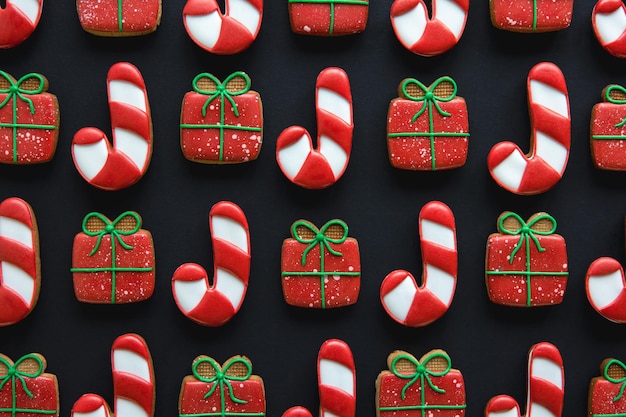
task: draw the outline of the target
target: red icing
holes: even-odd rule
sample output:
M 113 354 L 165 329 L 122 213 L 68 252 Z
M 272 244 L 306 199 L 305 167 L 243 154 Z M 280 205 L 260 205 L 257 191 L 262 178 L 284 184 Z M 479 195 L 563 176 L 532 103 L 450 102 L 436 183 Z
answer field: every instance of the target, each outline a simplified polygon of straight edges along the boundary
M 290 408 L 283 413 L 282 417 L 312 417 L 312 415 L 309 410 L 301 406 L 295 406 Z
M 83 394 L 73 405 L 71 410 L 72 416 L 75 413 L 88 413 L 96 411 L 100 407 L 104 407 L 107 412 L 107 417 L 111 414 L 108 405 L 104 399 L 100 396 L 95 394 Z
M 161 0 L 123 0 L 122 5 L 122 27 L 120 32 L 119 21 L 119 15 L 118 0 L 77 0 L 77 7 L 80 23 L 84 30 L 97 35 L 112 36 L 130 36 L 146 34 L 155 31 L 160 23 L 161 15 Z
M 328 36 L 345 35 L 357 33 L 364 31 L 367 23 L 369 4 L 343 4 L 339 3 L 332 5 L 325 2 L 316 3 L 304 2 L 300 3 L 296 2 L 289 2 L 289 13 L 292 31 L 299 34 Z M 331 23 L 331 8 L 334 8 L 334 16 L 332 28 L 330 27 Z
M 611 321 L 618 323 L 626 323 L 626 281 L 624 277 L 624 271 L 620 263 L 615 259 L 607 257 L 603 257 L 595 260 L 588 269 L 586 276 L 586 289 L 587 297 L 593 308 L 604 317 Z M 603 307 L 597 306 L 591 296 L 589 280 L 591 276 L 602 276 L 615 273 L 618 272 L 622 279 L 622 287 L 614 300 L 610 304 Z
M 47 373 L 42 373 L 39 377 L 31 378 L 23 375 L 23 380 L 26 386 L 32 395 L 31 397 L 24 389 L 24 387 L 19 378 L 16 378 L 16 383 L 12 384 L 9 380 L 0 390 L 0 410 L 7 410 L 5 411 L 0 411 L 0 417 L 12 417 L 11 411 L 13 403 L 13 397 L 15 394 L 15 405 L 17 409 L 34 410 L 43 410 L 52 412 L 48 416 L 55 417 L 59 415 L 59 396 L 57 379 L 55 375 Z M 17 411 L 17 417 L 40 417 L 43 415 L 37 412 Z M 45 369 L 45 359 L 44 361 L 44 371 Z
M 35 21 L 31 22 L 29 18 L 14 4 L 12 0 L 7 0 L 5 9 L 0 8 L 0 48 L 11 48 L 21 43 L 29 37 L 38 25 L 41 14 L 43 4 L 43 0 L 36 0 L 39 5 L 38 13 Z
M 520 32 L 541 32 L 561 30 L 569 27 L 572 18 L 573 0 L 495 0 L 490 0 L 491 19 L 492 23 L 496 28 L 506 30 Z M 536 27 L 537 28 L 533 29 L 533 1 L 537 2 Z
M 626 104 L 617 104 L 606 102 L 594 105 L 591 116 L 591 153 L 593 162 L 596 168 L 608 170 L 622 171 L 626 170 L 626 125 L 615 127 L 619 124 L 626 118 Z M 623 139 L 618 138 L 606 139 L 594 139 L 595 135 L 616 136 L 623 136 Z
M 620 391 L 622 386 L 622 382 L 618 383 L 612 382 L 606 379 L 604 375 L 605 367 L 609 360 L 603 361 L 600 370 L 601 376 L 595 377 L 591 380 L 589 391 L 589 400 L 588 407 L 589 415 L 613 415 L 626 413 L 626 395 L 622 394 L 620 397 Z M 620 398 L 615 400 L 618 396 Z

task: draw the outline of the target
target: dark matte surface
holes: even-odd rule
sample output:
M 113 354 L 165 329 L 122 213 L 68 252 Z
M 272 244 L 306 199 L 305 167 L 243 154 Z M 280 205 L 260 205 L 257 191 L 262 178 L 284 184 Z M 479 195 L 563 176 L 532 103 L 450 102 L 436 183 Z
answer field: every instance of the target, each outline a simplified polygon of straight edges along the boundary
M 133 39 L 108 39 L 91 36 L 81 30 L 73 1 L 46 1 L 40 26 L 28 41 L 13 49 L 0 51 L 0 67 L 18 77 L 30 71 L 45 74 L 61 105 L 61 133 L 56 157 L 49 164 L 28 167 L 0 166 L 0 198 L 19 196 L 33 205 L 40 227 L 43 278 L 40 300 L 32 314 L 17 325 L 0 329 L 0 351 L 14 358 L 34 350 L 43 353 L 60 382 L 61 414 L 68 417 L 73 403 L 83 392 L 99 393 L 112 403 L 109 351 L 113 339 L 124 332 L 138 332 L 148 341 L 154 358 L 157 383 L 157 416 L 175 416 L 181 380 L 191 371 L 191 360 L 203 353 L 222 361 L 235 354 L 246 354 L 266 383 L 267 416 L 277 417 L 291 405 L 302 404 L 317 413 L 316 358 L 319 347 L 326 338 L 341 338 L 352 346 L 357 366 L 358 416 L 374 416 L 374 381 L 391 351 L 401 348 L 420 356 L 432 348 L 445 348 L 467 381 L 467 416 L 480 416 L 487 401 L 496 394 L 509 393 L 525 404 L 526 354 L 533 342 L 550 341 L 561 349 L 566 368 L 565 416 L 585 416 L 588 384 L 605 357 L 626 358 L 626 331 L 600 317 L 587 302 L 583 285 L 586 269 L 596 257 L 607 255 L 624 261 L 624 173 L 597 172 L 592 165 L 589 149 L 589 116 L 607 83 L 626 83 L 626 63 L 608 55 L 595 40 L 590 23 L 592 0 L 577 1 L 571 28 L 557 33 L 529 35 L 501 32 L 491 27 L 487 2 L 473 0 L 464 36 L 454 49 L 440 57 L 423 58 L 406 51 L 394 37 L 389 18 L 390 0 L 373 0 L 365 33 L 339 39 L 309 38 L 290 33 L 286 0 L 267 0 L 260 35 L 250 49 L 236 56 L 215 56 L 201 50 L 187 36 L 181 20 L 183 0 L 165 0 L 161 27 L 151 35 Z M 568 244 L 571 276 L 563 305 L 530 310 L 499 307 L 489 303 L 483 278 L 486 237 L 496 229 L 496 217 L 504 210 L 514 210 L 525 218 L 540 210 L 554 215 Z M 113 218 L 125 210 L 137 210 L 154 237 L 157 257 L 157 282 L 154 298 L 136 305 L 100 306 L 81 304 L 74 299 L 70 271 L 72 241 L 86 213 L 96 210 Z M 97 126 L 110 133 L 105 78 L 111 64 L 127 59 L 143 71 L 153 113 L 155 140 L 153 159 L 146 176 L 135 186 L 116 193 L 91 188 L 78 174 L 69 155 L 72 136 L 82 126 Z M 385 136 L 387 107 L 403 77 L 416 77 L 428 85 L 441 75 L 452 75 L 468 104 L 471 136 L 468 164 L 450 172 L 419 173 L 395 171 L 388 163 Z M 525 77 L 532 66 L 545 59 L 561 66 L 570 90 L 573 124 L 572 151 L 565 176 L 555 188 L 540 196 L 515 196 L 497 186 L 486 169 L 486 154 L 495 143 L 509 138 L 527 150 L 529 133 Z M 204 166 L 186 161 L 180 152 L 178 125 L 181 100 L 196 73 L 210 71 L 220 78 L 240 69 L 250 74 L 253 89 L 261 93 L 265 116 L 265 142 L 258 161 L 238 166 Z M 362 293 L 356 306 L 332 311 L 310 311 L 290 307 L 283 301 L 280 283 L 280 248 L 292 222 L 302 217 L 320 225 L 334 216 L 345 220 L 362 247 Z M 213 269 L 207 219 L 209 208 L 219 200 L 233 200 L 245 210 L 251 228 L 252 272 L 248 294 L 239 315 L 221 329 L 204 328 L 186 319 L 175 306 L 169 285 L 173 271 L 183 262 L 196 262 Z M 355 134 L 351 161 L 343 179 L 325 191 L 307 191 L 292 184 L 282 175 L 275 161 L 275 139 L 285 127 L 298 123 L 314 131 L 314 88 L 316 75 L 327 66 L 342 66 L 350 76 L 354 100 Z M 449 204 L 457 219 L 460 275 L 452 307 L 442 319 L 423 329 L 404 328 L 387 317 L 379 301 L 379 285 L 388 272 L 404 267 L 419 276 L 421 267 L 416 215 L 426 202 L 437 199 Z

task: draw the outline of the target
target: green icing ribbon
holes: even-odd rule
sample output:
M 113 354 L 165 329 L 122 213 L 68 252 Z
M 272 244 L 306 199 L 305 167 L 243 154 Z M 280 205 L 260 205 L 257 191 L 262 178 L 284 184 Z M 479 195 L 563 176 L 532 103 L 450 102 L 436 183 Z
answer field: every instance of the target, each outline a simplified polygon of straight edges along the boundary
M 610 85 L 605 92 L 605 101 L 613 104 L 620 105 L 626 104 L 626 99 L 615 99 L 610 96 L 610 92 L 617 91 L 626 95 L 626 88 L 620 85 Z M 626 137 L 621 135 L 592 135 L 592 139 L 599 140 L 625 140 Z M 614 128 L 618 129 L 626 125 L 626 116 L 622 121 L 614 125 Z
M 370 1 L 364 0 L 288 0 L 289 4 L 298 3 L 321 4 L 328 4 L 330 7 L 330 16 L 329 31 L 329 35 L 333 35 L 334 31 L 335 17 L 335 5 L 357 5 L 368 6 Z
M 122 9 L 123 5 L 123 0 L 117 0 L 118 16 L 118 30 L 119 32 L 123 32 L 123 13 Z
M 56 410 L 48 410 L 26 409 L 17 407 L 17 399 L 16 388 L 19 382 L 22 387 L 25 394 L 30 398 L 34 398 L 34 394 L 29 389 L 25 378 L 37 378 L 43 373 L 44 367 L 42 359 L 37 355 L 32 353 L 23 356 L 13 364 L 4 358 L 0 356 L 0 363 L 7 367 L 8 371 L 6 375 L 0 377 L 0 392 L 10 381 L 12 396 L 11 408 L 0 408 L 0 413 L 5 412 L 10 412 L 12 417 L 15 417 L 17 413 L 23 413 L 44 414 L 49 415 L 56 414 Z M 38 365 L 37 370 L 33 372 L 19 371 L 19 366 L 22 362 L 29 359 L 34 360 Z
M 445 76 L 436 80 L 429 88 L 419 81 L 410 77 L 401 84 L 401 90 L 402 94 L 406 99 L 417 102 L 425 102 L 422 107 L 412 118 L 410 122 L 415 123 L 417 119 L 427 111 L 429 119 L 429 133 L 414 132 L 392 133 L 388 134 L 388 138 L 405 137 L 428 137 L 430 142 L 431 164 L 431 169 L 436 171 L 435 142 L 435 137 L 468 137 L 469 133 L 443 132 L 434 132 L 434 126 L 433 111 L 435 110 L 443 117 L 449 117 L 452 115 L 441 108 L 439 103 L 449 102 L 456 98 L 457 90 L 457 84 L 451 77 Z M 439 85 L 445 82 L 450 83 L 453 87 L 453 91 L 447 96 L 438 96 L 434 92 Z M 412 95 L 408 90 L 409 85 L 415 85 L 425 93 L 419 96 Z
M 610 359 L 606 364 L 603 371 L 603 375 L 605 379 L 614 384 L 621 384 L 618 394 L 614 399 L 613 397 L 613 402 L 617 402 L 623 396 L 626 385 L 626 376 L 617 379 L 610 376 L 609 373 L 609 368 L 613 365 L 619 366 L 621 368 L 626 372 L 626 364 L 619 360 L 615 359 Z
M 17 138 L 17 131 L 19 128 L 28 129 L 37 129 L 52 130 L 57 128 L 53 125 L 31 124 L 19 124 L 17 119 L 18 103 L 18 99 L 24 102 L 28 105 L 31 114 L 35 115 L 35 107 L 33 101 L 27 96 L 43 93 L 45 85 L 45 80 L 42 75 L 35 73 L 30 73 L 25 75 L 15 82 L 9 74 L 0 69 L 0 76 L 8 82 L 9 86 L 7 89 L 0 89 L 0 94 L 8 95 L 0 103 L 0 109 L 12 102 L 12 123 L 0 123 L 0 128 L 11 128 L 12 132 L 13 152 L 12 159 L 14 163 L 18 163 Z M 36 79 L 39 83 L 38 87 L 33 90 L 28 90 L 22 87 L 23 82 L 32 78 Z
M 251 81 L 248 75 L 240 70 L 231 74 L 222 82 L 212 74 L 208 73 L 201 73 L 196 76 L 192 82 L 194 91 L 200 94 L 209 96 L 202 108 L 202 116 L 206 118 L 208 105 L 216 99 L 220 99 L 220 120 L 219 124 L 187 124 L 181 123 L 180 127 L 188 129 L 219 129 L 220 134 L 219 139 L 219 161 L 223 161 L 224 135 L 226 129 L 240 130 L 256 132 L 261 132 L 263 128 L 249 126 L 225 125 L 225 103 L 227 99 L 231 105 L 236 118 L 240 115 L 238 107 L 234 97 L 242 95 L 248 92 L 251 86 Z M 229 82 L 238 77 L 244 78 L 245 84 L 242 89 L 235 91 L 230 91 L 226 88 Z M 205 90 L 198 85 L 202 78 L 209 78 L 216 86 L 215 90 Z
M 118 216 L 115 220 L 111 221 L 105 216 L 100 213 L 94 212 L 87 214 L 83 220 L 82 227 L 83 233 L 91 237 L 98 237 L 93 249 L 88 256 L 92 256 L 99 250 L 102 240 L 105 236 L 110 235 L 111 245 L 111 267 L 95 268 L 71 268 L 70 272 L 111 272 L 112 289 L 111 292 L 111 303 L 115 304 L 116 280 L 116 276 L 117 272 L 147 272 L 152 271 L 153 267 L 116 267 L 116 247 L 115 242 L 117 241 L 122 248 L 126 250 L 132 250 L 134 247 L 126 243 L 121 237 L 131 235 L 139 231 L 141 227 L 141 219 L 137 213 L 132 211 L 126 211 Z M 128 215 L 135 220 L 135 226 L 129 230 L 121 230 L 116 227 L 119 222 Z M 90 231 L 87 226 L 88 223 L 91 218 L 96 218 L 103 222 L 105 226 L 101 230 L 95 231 Z
M 532 30 L 536 32 L 537 26 L 538 8 L 537 1 L 538 0 L 533 0 L 533 25 Z

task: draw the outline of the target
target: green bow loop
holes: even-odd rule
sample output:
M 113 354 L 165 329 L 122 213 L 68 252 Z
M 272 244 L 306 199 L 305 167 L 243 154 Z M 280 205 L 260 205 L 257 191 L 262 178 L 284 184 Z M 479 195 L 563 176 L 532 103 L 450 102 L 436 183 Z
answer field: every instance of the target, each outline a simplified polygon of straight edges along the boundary
M 231 381 L 244 381 L 250 378 L 252 371 L 252 365 L 250 361 L 243 357 L 234 358 L 226 362 L 224 367 L 220 368 L 219 364 L 211 358 L 205 357 L 195 362 L 192 368 L 193 374 L 199 380 L 208 383 L 214 383 L 210 390 L 205 394 L 204 399 L 212 396 L 219 384 L 222 404 L 224 402 L 224 386 L 228 386 L 229 396 L 232 401 L 239 404 L 247 404 L 247 401 L 237 398 L 234 394 Z M 237 362 L 245 365 L 247 372 L 244 376 L 228 375 L 228 369 Z M 215 371 L 215 376 L 208 378 L 201 375 L 198 371 L 198 366 L 208 362 Z M 224 410 L 224 403 L 222 405 L 222 410 Z
M 457 93 L 457 84 L 451 77 L 445 76 L 436 80 L 429 88 L 419 81 L 415 79 L 411 78 L 404 80 L 401 86 L 401 90 L 404 97 L 410 100 L 418 102 L 423 101 L 425 105 L 410 119 L 414 122 L 425 112 L 427 107 L 434 107 L 441 116 L 450 118 L 451 114 L 441 109 L 439 102 L 448 102 L 454 99 Z M 453 90 L 449 96 L 444 97 L 436 95 L 434 92 L 439 85 L 444 82 L 448 82 L 453 86 Z M 412 95 L 407 89 L 409 85 L 415 85 L 424 92 L 424 95 L 418 96 Z
M 1 70 L 0 71 L 0 77 L 4 78 L 9 83 L 9 87 L 6 89 L 0 89 L 0 94 L 7 94 L 7 96 L 0 104 L 0 108 L 4 107 L 10 101 L 14 98 L 18 98 L 27 103 L 30 109 L 31 114 L 35 113 L 34 105 L 31 99 L 25 96 L 28 95 L 33 95 L 43 93 L 45 86 L 45 80 L 41 74 L 31 73 L 25 75 L 15 82 L 9 74 Z M 39 84 L 36 89 L 26 89 L 21 86 L 25 81 L 33 78 L 38 80 Z
M 320 244 L 320 256 L 323 256 L 323 251 L 324 247 L 333 255 L 338 256 L 342 256 L 342 253 L 333 249 L 329 244 L 340 244 L 346 241 L 348 234 L 348 227 L 346 223 L 338 219 L 328 221 L 320 230 L 308 222 L 304 221 L 298 221 L 293 224 L 291 231 L 292 235 L 298 242 L 310 245 L 303 251 L 302 258 L 302 265 L 306 265 L 306 258 L 308 254 L 316 245 Z M 326 236 L 326 232 L 330 227 L 336 225 L 342 227 L 343 233 L 340 238 L 333 238 Z M 303 226 L 315 234 L 315 237 L 310 239 L 303 238 L 297 234 L 297 228 L 298 226 Z
M 102 239 L 105 235 L 111 235 L 111 244 L 114 248 L 114 242 L 116 239 L 123 248 L 127 250 L 133 249 L 133 247 L 125 243 L 122 238 L 123 235 L 131 235 L 139 231 L 141 224 L 141 219 L 137 213 L 131 211 L 127 211 L 119 215 L 115 220 L 111 221 L 102 214 L 95 212 L 90 213 L 86 215 L 83 221 L 82 226 L 83 233 L 89 236 L 93 237 L 97 236 L 98 238 L 93 250 L 88 256 L 92 256 L 96 253 L 100 246 Z M 129 216 L 135 219 L 135 226 L 130 230 L 119 230 L 116 226 L 121 220 L 128 216 Z M 88 221 L 93 218 L 97 218 L 106 225 L 101 230 L 95 231 L 90 231 L 87 226 Z
M 409 379 L 409 381 L 403 388 L 401 392 L 401 397 L 403 401 L 405 398 L 407 389 L 413 385 L 416 381 L 421 380 L 422 391 L 424 386 L 424 380 L 426 381 L 432 390 L 438 393 L 445 393 L 445 390 L 438 387 L 431 381 L 431 376 L 438 377 L 445 376 L 451 369 L 451 359 L 445 352 L 436 352 L 426 357 L 421 363 L 412 356 L 405 354 L 400 354 L 393 359 L 390 367 L 393 374 L 398 377 L 404 379 Z M 402 373 L 397 368 L 397 362 L 402 359 L 407 360 L 417 367 L 415 373 Z M 446 361 L 447 365 L 445 369 L 441 371 L 432 371 L 427 368 L 427 364 L 432 360 L 437 358 L 442 358 Z
M 207 113 L 207 107 L 212 101 L 219 97 L 223 105 L 225 98 L 231 103 L 235 116 L 239 117 L 239 112 L 238 107 L 233 97 L 247 93 L 251 87 L 251 81 L 249 77 L 245 72 L 238 71 L 231 74 L 222 82 L 212 74 L 208 73 L 201 73 L 196 76 L 193 81 L 193 87 L 196 92 L 201 94 L 210 96 L 203 106 L 202 111 L 203 118 Z M 244 87 L 236 91 L 229 91 L 227 88 L 228 83 L 237 77 L 241 77 L 245 82 Z M 199 86 L 199 81 L 203 78 L 209 78 L 216 86 L 215 90 L 205 90 Z
M 547 236 L 555 233 L 557 226 L 556 220 L 551 216 L 547 214 L 543 214 L 536 217 L 527 224 L 517 213 L 510 212 L 500 218 L 498 226 L 499 230 L 504 234 L 513 235 L 519 235 L 520 237 L 519 241 L 511 253 L 509 262 L 513 263 L 514 256 L 525 241 L 528 248 L 529 239 L 532 239 L 540 253 L 546 251 L 540 244 L 537 235 Z M 541 220 L 549 220 L 553 227 L 547 231 L 533 229 L 533 226 Z M 504 222 L 510 218 L 514 218 L 522 225 L 518 228 L 513 230 L 505 228 Z
M 13 392 L 15 392 L 15 383 L 16 379 L 20 381 L 24 391 L 32 399 L 34 396 L 27 386 L 24 378 L 35 378 L 39 376 L 43 373 L 44 367 L 42 359 L 37 355 L 32 353 L 23 356 L 13 364 L 12 364 L 4 358 L 0 357 L 0 363 L 4 365 L 8 368 L 8 372 L 4 377 L 0 377 L 0 389 L 1 391 L 10 380 L 13 386 Z M 30 359 L 31 359 L 36 361 L 38 365 L 37 370 L 33 372 L 26 372 L 18 370 L 19 365 L 24 361 Z
M 604 368 L 603 375 L 605 379 L 614 384 L 621 384 L 621 386 L 618 395 L 613 399 L 613 403 L 619 400 L 623 396 L 626 385 L 626 376 L 618 379 L 614 378 L 609 375 L 609 368 L 613 365 L 619 366 L 621 368 L 626 372 L 626 364 L 619 360 L 615 359 L 611 359 L 611 360 L 607 362 Z

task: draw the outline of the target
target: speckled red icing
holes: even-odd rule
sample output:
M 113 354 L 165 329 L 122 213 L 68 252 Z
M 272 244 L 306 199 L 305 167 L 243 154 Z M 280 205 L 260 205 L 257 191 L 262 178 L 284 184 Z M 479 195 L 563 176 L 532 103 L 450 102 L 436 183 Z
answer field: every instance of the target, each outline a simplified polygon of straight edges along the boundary
M 607 170 L 623 171 L 626 170 L 626 122 L 626 100 L 622 99 L 611 99 L 607 93 L 611 89 L 619 89 L 624 90 L 622 86 L 612 85 L 603 90 L 602 95 L 604 102 L 596 104 L 593 108 L 591 116 L 591 152 L 592 160 L 596 168 Z
M 77 0 L 77 7 L 80 23 L 84 30 L 97 35 L 110 36 L 130 36 L 146 34 L 156 30 L 161 20 L 161 0 L 122 0 L 120 9 L 120 0 Z
M 626 368 L 624 368 L 624 363 L 616 359 L 605 359 L 600 366 L 600 376 L 591 379 L 589 390 L 588 415 L 594 417 L 609 416 L 613 416 L 626 414 L 626 396 L 623 392 L 623 385 L 626 375 Z
M 41 16 L 43 5 L 43 0 L 34 0 L 28 3 L 13 1 L 15 0 L 6 0 L 6 6 L 0 9 L 0 48 L 10 48 L 18 45 L 24 41 L 31 35 L 38 25 Z
M 523 32 L 540 32 L 555 31 L 568 28 L 572 20 L 573 0 L 490 0 L 491 19 L 492 23 L 496 28 L 510 31 Z
M 289 0 L 289 13 L 292 31 L 299 34 L 327 36 L 345 35 L 357 33 L 361 32 L 365 30 L 368 16 L 369 6 L 369 0 L 355 1 L 337 1 L 333 2 L 323 1 L 315 2 L 307 1 Z

